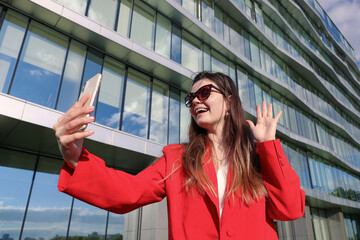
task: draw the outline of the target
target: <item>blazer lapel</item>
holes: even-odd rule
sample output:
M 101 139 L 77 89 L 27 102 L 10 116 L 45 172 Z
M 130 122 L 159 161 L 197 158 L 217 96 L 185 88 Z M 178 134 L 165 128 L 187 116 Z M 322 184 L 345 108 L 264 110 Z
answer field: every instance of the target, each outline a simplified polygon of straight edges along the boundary
M 213 186 L 216 193 L 217 194 L 218 194 L 218 190 L 217 179 L 215 168 L 213 162 L 213 161 L 211 158 L 211 152 L 209 147 L 207 145 L 205 156 L 203 160 L 203 168 L 212 185 Z M 217 196 L 215 196 L 205 185 L 205 191 L 208 196 L 211 200 L 215 206 L 217 210 L 217 214 L 219 215 L 219 200 Z

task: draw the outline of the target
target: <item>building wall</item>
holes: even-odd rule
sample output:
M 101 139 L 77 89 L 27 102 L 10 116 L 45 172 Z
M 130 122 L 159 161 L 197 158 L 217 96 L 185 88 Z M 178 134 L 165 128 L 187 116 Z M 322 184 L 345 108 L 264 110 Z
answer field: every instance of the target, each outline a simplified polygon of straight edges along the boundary
M 147 152 L 146 144 L 156 147 L 186 141 L 190 116 L 183 100 L 190 85 L 189 79 L 196 72 L 204 70 L 222 72 L 231 76 L 238 88 L 247 118 L 255 120 L 255 106 L 264 100 L 273 103 L 274 112 L 284 111 L 279 122 L 277 136 L 281 139 L 285 153 L 299 177 L 307 195 L 307 211 L 303 218 L 293 222 L 277 222 L 279 239 L 337 239 L 338 235 L 354 239 L 359 239 L 360 187 L 360 71 L 355 62 L 352 48 L 315 1 L 243 1 L 178 0 L 156 1 L 123 0 L 119 1 L 12 0 L 0 2 L 0 88 L 1 92 L 0 119 L 4 126 L 0 133 L 0 237 L 48 239 L 64 236 L 74 237 L 78 235 L 112 239 L 121 234 L 127 239 L 166 239 L 166 202 L 145 207 L 123 216 L 103 211 L 57 192 L 56 182 L 62 162 L 56 147 L 55 139 L 48 130 L 52 125 L 50 120 L 43 126 L 40 119 L 31 124 L 39 140 L 38 144 L 20 144 L 13 139 L 23 138 L 30 142 L 32 137 L 24 136 L 21 128 L 28 120 L 13 115 L 4 102 L 10 101 L 15 108 L 18 102 L 29 101 L 35 109 L 47 109 L 50 115 L 66 111 L 76 100 L 85 81 L 98 72 L 104 75 L 95 109 L 96 125 L 104 134 L 86 143 L 90 150 L 103 155 L 108 166 L 136 174 L 159 154 Z M 41 147 L 45 138 L 51 142 L 50 151 Z M 137 150 L 137 142 L 146 143 L 144 152 Z M 117 144 L 115 134 L 121 134 L 122 143 Z M 104 147 L 110 150 L 101 154 Z M 335 216 L 332 209 L 338 209 Z

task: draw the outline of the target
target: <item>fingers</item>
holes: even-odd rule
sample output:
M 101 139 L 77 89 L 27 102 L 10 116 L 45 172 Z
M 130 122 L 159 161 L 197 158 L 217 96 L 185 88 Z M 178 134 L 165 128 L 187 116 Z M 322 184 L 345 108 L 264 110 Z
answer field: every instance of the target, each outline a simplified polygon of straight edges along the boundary
M 92 106 L 84 106 L 89 97 L 89 94 L 87 94 L 83 97 L 70 108 L 63 116 L 58 119 L 58 123 L 63 124 L 61 123 L 66 123 L 69 121 L 79 117 L 82 115 L 90 114 L 94 109 L 94 107 Z
M 283 112 L 281 109 L 277 114 L 274 119 L 276 123 L 277 123 Z
M 266 117 L 267 115 L 267 108 L 266 103 L 264 100 L 262 103 L 262 117 Z
M 259 103 L 256 107 L 257 117 L 257 119 L 261 118 L 262 116 L 260 104 Z
M 62 135 L 58 140 L 60 144 L 64 147 L 66 147 L 70 145 L 72 143 L 78 140 L 83 139 L 90 136 L 94 134 L 94 131 L 92 130 L 88 130 L 90 131 L 79 132 L 73 133 L 75 134 L 67 135 Z
M 250 127 L 250 129 L 253 129 L 255 127 L 254 123 L 250 120 L 246 120 L 246 121 Z

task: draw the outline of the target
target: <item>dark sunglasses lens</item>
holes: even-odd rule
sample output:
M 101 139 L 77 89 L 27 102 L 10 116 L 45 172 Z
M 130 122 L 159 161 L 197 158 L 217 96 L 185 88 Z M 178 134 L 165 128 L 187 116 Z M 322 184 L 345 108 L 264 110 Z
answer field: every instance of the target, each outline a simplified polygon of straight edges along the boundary
M 198 90 L 198 96 L 199 100 L 205 100 L 210 96 L 211 90 L 211 85 L 206 85 L 208 86 L 205 86 Z

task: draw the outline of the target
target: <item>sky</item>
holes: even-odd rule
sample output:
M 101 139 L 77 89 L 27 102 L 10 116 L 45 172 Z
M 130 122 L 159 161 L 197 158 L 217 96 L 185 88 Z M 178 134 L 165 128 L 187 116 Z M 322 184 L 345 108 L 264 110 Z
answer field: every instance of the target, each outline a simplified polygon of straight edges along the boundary
M 330 17 L 335 24 L 343 35 L 354 49 L 358 65 L 360 68 L 360 0 L 317 0 L 319 3 Z

